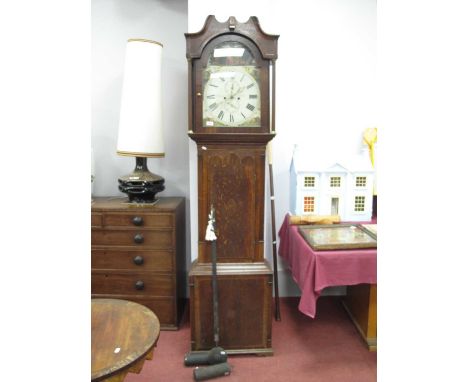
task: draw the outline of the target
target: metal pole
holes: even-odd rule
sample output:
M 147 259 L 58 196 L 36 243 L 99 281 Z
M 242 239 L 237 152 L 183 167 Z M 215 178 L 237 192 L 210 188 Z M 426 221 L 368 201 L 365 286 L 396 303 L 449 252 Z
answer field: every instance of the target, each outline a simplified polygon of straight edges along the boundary
M 275 204 L 274 202 L 275 198 L 274 194 L 273 173 L 271 146 L 271 141 L 267 147 L 269 166 L 270 197 L 271 203 L 271 215 L 272 237 L 273 264 L 274 266 L 274 285 L 275 307 L 275 317 L 276 321 L 281 321 L 278 285 L 278 275 L 277 256 L 276 235 L 275 212 Z
M 218 301 L 218 296 L 217 273 L 217 255 L 216 248 L 217 250 L 216 237 L 211 244 L 211 250 L 212 272 L 212 284 L 213 306 L 213 323 L 214 337 L 215 347 L 218 347 L 219 343 L 219 324 Z M 213 227 L 214 233 L 216 228 L 215 221 L 215 210 L 213 206 L 211 208 L 211 215 Z

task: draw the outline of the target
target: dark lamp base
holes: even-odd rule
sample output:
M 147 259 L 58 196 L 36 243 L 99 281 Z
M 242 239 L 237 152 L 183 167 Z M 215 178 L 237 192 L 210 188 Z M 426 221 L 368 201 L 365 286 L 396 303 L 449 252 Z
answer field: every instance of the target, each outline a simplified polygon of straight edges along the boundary
M 136 166 L 134 172 L 126 176 L 124 176 L 118 179 L 118 187 L 120 191 L 127 194 L 130 202 L 135 203 L 151 203 L 155 202 L 155 195 L 165 189 L 164 182 L 166 181 L 160 176 L 154 174 L 148 171 L 146 163 L 146 158 L 136 157 Z

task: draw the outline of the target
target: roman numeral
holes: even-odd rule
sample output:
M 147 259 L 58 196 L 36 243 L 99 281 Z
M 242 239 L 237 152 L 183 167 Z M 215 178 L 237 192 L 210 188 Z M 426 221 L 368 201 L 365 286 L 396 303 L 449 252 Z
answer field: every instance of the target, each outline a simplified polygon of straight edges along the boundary
M 234 118 L 232 114 L 230 114 L 230 122 L 234 122 Z
M 249 99 L 257 99 L 257 95 L 255 94 L 253 95 L 249 95 Z
M 248 89 L 254 86 L 254 83 L 251 83 L 251 84 L 247 86 L 247 90 Z
M 246 108 L 250 110 L 251 111 L 253 111 L 255 108 L 256 107 L 250 104 L 247 104 Z
M 222 120 L 224 115 L 224 111 L 222 110 L 221 110 L 218 115 L 218 119 Z
M 217 103 L 212 103 L 214 104 L 209 105 L 210 110 L 213 111 L 218 107 Z
M 241 112 L 241 114 L 244 118 L 245 119 L 246 119 L 245 115 Z
M 214 99 L 215 97 L 214 93 L 213 95 L 209 95 L 208 94 L 207 99 Z
M 218 86 L 213 84 L 209 84 L 209 86 L 216 87 L 217 89 Z

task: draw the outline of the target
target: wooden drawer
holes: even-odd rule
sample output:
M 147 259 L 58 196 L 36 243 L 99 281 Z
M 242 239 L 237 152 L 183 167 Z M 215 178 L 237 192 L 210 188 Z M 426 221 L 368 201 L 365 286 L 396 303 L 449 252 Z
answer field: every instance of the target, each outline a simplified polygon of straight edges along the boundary
M 171 248 L 173 247 L 173 230 L 108 230 L 93 229 L 91 235 L 91 244 L 94 245 L 130 246 L 160 248 L 160 249 Z M 141 236 L 143 242 L 139 243 L 138 240 Z
M 147 307 L 153 311 L 159 319 L 160 323 L 162 329 L 177 329 L 176 308 L 175 300 L 171 297 L 153 297 L 149 298 L 130 295 L 101 294 L 93 294 L 92 297 L 95 298 L 111 298 L 127 300 L 135 302 L 143 305 Z
M 106 227 L 132 227 L 139 228 L 137 227 L 146 228 L 172 228 L 174 224 L 174 218 L 173 214 L 149 214 L 134 212 L 136 213 L 107 213 L 103 215 L 103 225 Z
M 96 249 L 92 248 L 91 255 L 91 265 L 93 269 L 126 269 L 138 271 L 139 270 L 145 270 L 165 272 L 170 272 L 174 270 L 174 250 L 144 250 Z M 143 263 L 139 265 L 142 259 Z
M 102 214 L 98 213 L 92 213 L 91 216 L 91 227 L 98 227 L 98 228 L 102 227 Z
M 151 272 L 132 272 L 104 271 L 93 270 L 91 277 L 91 294 L 129 294 L 151 296 L 149 295 L 172 297 L 174 294 L 173 275 L 163 275 Z M 138 282 L 143 283 L 142 289 L 137 288 Z

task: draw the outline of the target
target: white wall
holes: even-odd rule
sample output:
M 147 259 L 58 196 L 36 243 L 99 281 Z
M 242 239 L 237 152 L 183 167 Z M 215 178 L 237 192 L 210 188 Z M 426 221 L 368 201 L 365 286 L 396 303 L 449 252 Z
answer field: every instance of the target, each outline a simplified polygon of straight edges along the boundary
M 362 134 L 365 128 L 376 126 L 376 0 L 334 0 L 288 1 L 273 0 L 224 2 L 215 0 L 188 0 L 188 22 L 189 32 L 200 31 L 208 14 L 214 14 L 219 21 L 224 21 L 230 16 L 234 16 L 240 21 L 246 21 L 251 14 L 257 16 L 264 32 L 281 35 L 278 42 L 276 128 L 277 136 L 273 141 L 273 156 L 276 215 L 276 228 L 280 228 L 283 219 L 289 208 L 289 167 L 294 144 L 299 142 L 307 144 L 321 155 L 335 157 L 361 152 L 362 144 Z M 190 141 L 190 170 L 191 220 L 192 232 L 197 232 L 196 175 L 196 145 Z M 298 294 L 298 289 L 291 280 L 285 264 L 279 260 L 280 295 Z M 270 205 L 266 199 L 265 245 L 266 256 L 272 264 Z M 192 259 L 197 257 L 197 236 L 192 235 Z

